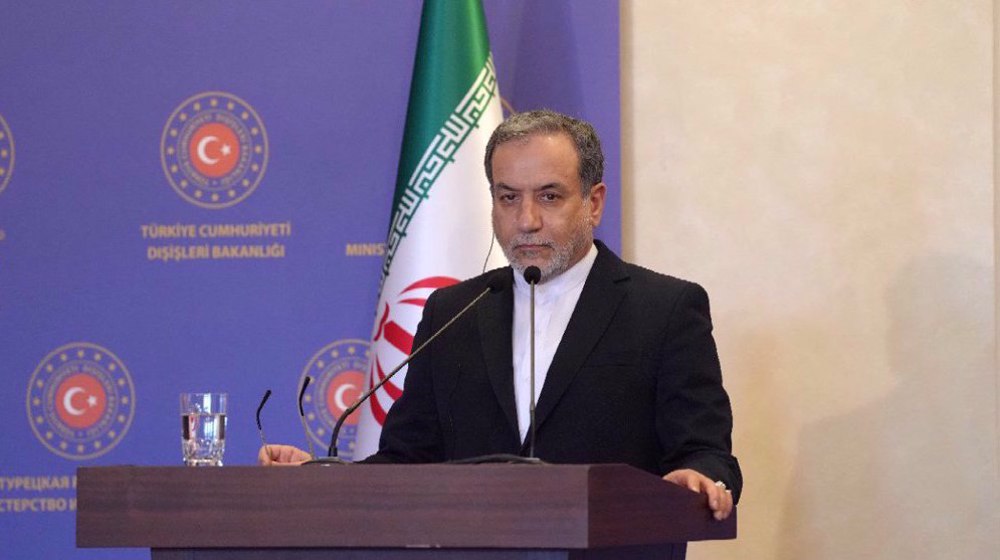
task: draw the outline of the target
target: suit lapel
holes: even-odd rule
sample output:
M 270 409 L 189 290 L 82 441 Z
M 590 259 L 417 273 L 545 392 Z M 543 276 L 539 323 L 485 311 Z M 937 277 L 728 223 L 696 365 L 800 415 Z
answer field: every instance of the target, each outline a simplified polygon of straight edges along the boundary
M 609 325 L 627 290 L 621 282 L 628 277 L 620 260 L 605 246 L 598 241 L 599 254 L 589 274 L 579 299 L 552 361 L 536 407 L 536 423 L 540 427 L 556 405 Z
M 503 289 L 488 295 L 477 308 L 477 318 L 480 338 L 488 376 L 497 399 L 514 433 L 518 431 L 513 382 L 512 335 L 513 313 L 513 300 L 512 273 L 509 268 L 507 274 L 509 279 Z

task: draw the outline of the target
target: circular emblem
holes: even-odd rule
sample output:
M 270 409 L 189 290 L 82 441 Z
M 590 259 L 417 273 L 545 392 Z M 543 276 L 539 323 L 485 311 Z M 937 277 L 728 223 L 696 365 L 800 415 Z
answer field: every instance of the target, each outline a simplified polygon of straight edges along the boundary
M 10 129 L 2 115 L 0 115 L 0 194 L 4 191 L 10 180 L 14 167 L 14 141 Z
M 46 356 L 35 369 L 29 381 L 26 406 L 29 422 L 37 438 L 52 452 L 66 458 L 80 460 L 93 458 L 104 454 L 120 442 L 129 428 L 134 415 L 134 387 L 129 372 L 120 359 L 107 349 L 93 343 L 77 342 L 59 347 Z
M 256 189 L 265 172 L 268 156 L 268 141 L 263 122 L 248 103 L 232 94 L 221 92 L 204 92 L 185 100 L 170 116 L 163 131 L 160 152 L 162 164 L 168 181 L 182 198 L 200 207 L 214 209 L 229 207 L 245 199 Z
M 426 300 L 434 290 L 459 283 L 457 279 L 443 276 L 427 277 L 414 283 L 403 289 L 392 304 L 386 303 L 380 313 L 374 336 L 372 338 L 376 357 L 371 362 L 367 387 L 372 387 L 384 379 L 393 368 L 407 358 L 412 349 L 414 335 L 422 315 Z M 402 370 L 371 396 L 370 403 L 372 415 L 380 426 L 384 424 L 387 412 L 392 403 L 402 395 L 402 385 L 406 370 Z
M 357 339 L 346 339 L 333 342 L 320 350 L 312 357 L 302 372 L 299 387 L 307 374 L 314 379 L 303 398 L 303 408 L 310 437 L 325 450 L 329 445 L 333 429 L 339 417 L 360 397 L 364 389 L 364 375 L 369 357 L 369 346 L 367 342 Z M 338 454 L 348 459 L 352 457 L 358 416 L 356 411 L 346 419 L 339 437 Z

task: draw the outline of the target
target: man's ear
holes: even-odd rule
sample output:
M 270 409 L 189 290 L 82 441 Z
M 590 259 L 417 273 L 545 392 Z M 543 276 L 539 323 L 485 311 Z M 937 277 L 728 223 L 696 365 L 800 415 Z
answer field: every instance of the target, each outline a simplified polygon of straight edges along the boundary
M 590 203 L 590 211 L 591 225 L 596 228 L 600 223 L 602 218 L 607 190 L 606 185 L 602 182 L 592 186 L 590 191 L 586 198 Z

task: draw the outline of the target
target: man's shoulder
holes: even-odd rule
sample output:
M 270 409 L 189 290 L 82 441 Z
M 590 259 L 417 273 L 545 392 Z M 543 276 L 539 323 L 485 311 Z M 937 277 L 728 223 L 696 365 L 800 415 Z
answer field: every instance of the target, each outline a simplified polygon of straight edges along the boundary
M 599 253 L 599 259 L 602 255 L 607 264 L 603 265 L 610 269 L 616 281 L 627 280 L 634 288 L 653 290 L 670 293 L 681 293 L 689 290 L 704 291 L 700 285 L 692 281 L 656 271 L 634 263 L 628 262 L 622 259 L 602 243 L 598 242 L 598 247 L 604 254 Z
M 658 317 L 664 320 L 675 315 L 678 311 L 694 309 L 709 313 L 710 304 L 707 291 L 698 283 L 652 270 L 639 265 L 622 261 L 622 270 L 626 271 L 627 279 L 622 283 L 628 295 L 627 304 L 646 318 Z
M 639 284 L 645 286 L 671 291 L 684 291 L 690 289 L 701 289 L 700 285 L 692 281 L 656 271 L 636 264 L 623 261 L 623 265 L 628 272 L 629 277 Z

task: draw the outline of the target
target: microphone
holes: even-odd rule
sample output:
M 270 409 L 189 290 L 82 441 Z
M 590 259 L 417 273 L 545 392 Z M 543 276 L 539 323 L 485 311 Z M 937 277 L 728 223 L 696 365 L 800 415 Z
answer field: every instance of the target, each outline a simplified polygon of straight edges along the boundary
M 539 283 L 541 279 L 541 273 L 540 269 L 536 266 L 530 266 L 525 269 L 523 275 L 524 279 L 529 285 L 533 285 Z
M 267 453 L 269 452 L 261 421 L 261 412 L 272 393 L 271 389 L 267 389 L 263 396 L 261 401 L 256 411 L 256 422 L 262 445 Z
M 306 391 L 313 379 L 312 377 L 307 375 L 304 379 L 299 394 L 297 403 L 300 416 L 300 421 L 307 439 L 309 450 L 310 459 L 315 459 L 315 454 L 313 442 L 309 432 L 305 417 L 303 402 Z
M 523 276 L 530 288 L 530 317 L 529 340 L 530 385 L 529 412 L 530 432 L 528 436 L 529 440 L 529 457 L 511 454 L 493 454 L 460 459 L 449 461 L 450 464 L 464 465 L 469 464 L 501 463 L 512 464 L 546 464 L 536 457 L 534 452 L 536 435 L 535 420 L 536 394 L 535 396 L 535 286 L 541 279 L 541 270 L 535 266 L 529 266 L 524 271 Z
M 539 268 L 535 266 L 528 266 L 524 272 L 524 279 L 529 284 L 530 290 L 530 322 L 529 335 L 530 391 L 529 409 L 530 429 L 529 458 L 535 458 L 536 423 L 535 418 L 536 399 L 535 380 L 535 287 L 541 278 L 541 272 Z
M 482 291 L 453 317 L 435 332 L 423 343 L 409 354 L 402 362 L 387 374 L 384 378 L 363 394 L 349 407 L 341 414 L 337 421 L 332 435 L 327 457 L 319 458 L 303 463 L 304 465 L 319 464 L 324 466 L 334 464 L 348 464 L 337 456 L 338 450 L 337 445 L 340 431 L 347 418 L 379 389 L 404 367 L 405 367 L 433 341 L 472 308 L 488 294 L 502 290 L 504 286 L 503 277 L 499 274 L 493 274 L 487 282 L 487 287 Z

